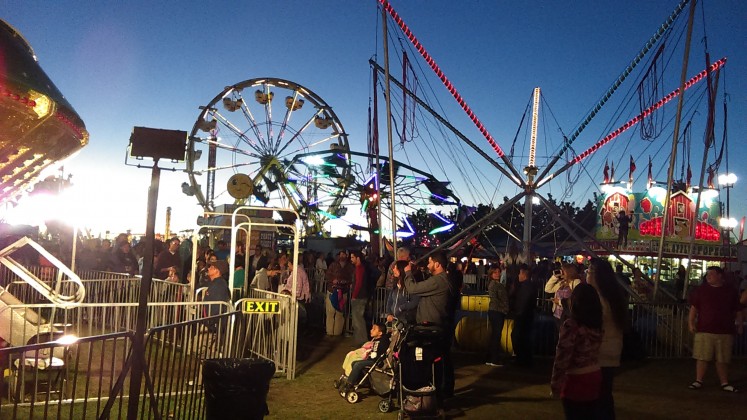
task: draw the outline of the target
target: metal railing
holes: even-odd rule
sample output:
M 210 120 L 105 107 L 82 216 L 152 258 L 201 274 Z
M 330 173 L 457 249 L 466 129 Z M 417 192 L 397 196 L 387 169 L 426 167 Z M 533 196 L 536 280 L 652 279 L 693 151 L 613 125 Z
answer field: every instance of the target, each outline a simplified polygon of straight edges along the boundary
M 126 413 L 121 403 L 122 391 L 112 394 L 112 388 L 124 367 L 131 349 L 132 335 L 131 331 L 84 338 L 65 344 L 62 340 L 0 349 L 0 360 L 5 373 L 3 384 L 5 388 L 0 397 L 0 418 L 7 419 L 36 418 L 81 419 L 97 418 L 107 401 L 113 397 L 120 401 L 110 418 L 124 418 Z
M 298 303 L 288 295 L 254 289 L 250 289 L 248 298 L 241 299 L 235 303 L 236 309 L 240 311 L 244 302 L 256 299 L 277 301 L 279 305 L 279 313 L 240 313 L 235 319 L 233 329 L 235 336 L 235 345 L 240 353 L 248 357 L 255 357 L 273 361 L 276 367 L 276 373 L 284 375 L 288 379 L 295 379 L 297 326 L 298 318 Z
M 129 324 L 108 324 L 101 328 L 76 328 L 73 323 L 49 333 L 36 335 L 33 343 L 0 349 L 0 370 L 6 373 L 0 401 L 0 418 L 33 418 L 43 412 L 46 418 L 97 418 L 109 398 L 117 400 L 109 404 L 112 418 L 123 417 L 127 406 L 121 402 L 128 394 L 129 357 L 137 304 L 114 304 L 113 307 L 132 312 L 129 318 Z M 163 410 L 158 418 L 165 418 L 164 413 L 172 413 L 176 410 L 199 411 L 202 395 L 201 364 L 204 359 L 216 357 L 240 357 L 239 348 L 233 344 L 234 313 L 227 302 L 186 303 L 149 303 L 148 323 L 151 328 L 146 336 L 146 361 L 149 367 L 148 380 L 150 384 L 143 392 L 143 400 L 155 407 L 141 410 L 141 418 L 155 416 L 156 409 Z M 58 312 L 58 318 L 66 320 L 81 320 L 81 312 L 96 315 L 96 311 L 108 306 L 84 303 L 80 308 L 72 308 Z M 218 305 L 223 315 L 205 318 L 200 316 L 209 305 Z M 63 344 L 65 337 L 73 340 L 73 344 Z M 75 335 L 97 334 L 76 339 Z M 124 329 L 111 334 L 110 329 Z M 116 310 L 100 314 L 117 314 Z M 117 317 L 100 317 L 101 321 Z

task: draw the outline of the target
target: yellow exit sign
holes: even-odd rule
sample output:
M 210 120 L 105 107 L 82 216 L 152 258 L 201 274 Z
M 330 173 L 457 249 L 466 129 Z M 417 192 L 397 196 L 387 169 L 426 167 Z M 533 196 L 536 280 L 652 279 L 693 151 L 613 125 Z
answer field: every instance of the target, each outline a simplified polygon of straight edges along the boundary
M 280 313 L 280 301 L 276 300 L 256 299 L 249 300 L 245 300 L 243 303 L 243 313 Z

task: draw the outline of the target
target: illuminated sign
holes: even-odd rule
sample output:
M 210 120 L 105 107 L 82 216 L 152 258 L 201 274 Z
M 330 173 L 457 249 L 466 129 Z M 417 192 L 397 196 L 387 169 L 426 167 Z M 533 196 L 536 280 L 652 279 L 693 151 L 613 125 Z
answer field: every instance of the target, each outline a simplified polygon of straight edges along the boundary
M 243 313 L 249 313 L 253 314 L 260 313 L 268 313 L 275 314 L 280 313 L 280 300 L 255 299 L 247 300 L 243 301 L 242 309 Z

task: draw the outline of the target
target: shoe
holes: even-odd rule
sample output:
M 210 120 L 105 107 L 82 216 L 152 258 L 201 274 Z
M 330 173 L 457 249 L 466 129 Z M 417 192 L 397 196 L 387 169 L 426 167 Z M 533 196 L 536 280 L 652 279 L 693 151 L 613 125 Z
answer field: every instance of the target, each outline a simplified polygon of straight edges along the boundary
M 335 380 L 334 381 L 334 385 L 335 389 L 339 390 L 341 385 L 342 385 L 344 379 L 344 375 L 339 378 Z
M 721 387 L 722 391 L 732 393 L 736 393 L 740 391 L 735 387 L 732 385 L 728 383 L 724 383 L 726 384 L 722 384 Z
M 696 380 L 688 386 L 688 389 L 694 390 L 698 390 L 702 388 L 703 384 L 701 381 L 697 380 Z
M 485 365 L 493 367 L 503 367 L 503 365 L 498 363 L 488 362 L 486 362 Z

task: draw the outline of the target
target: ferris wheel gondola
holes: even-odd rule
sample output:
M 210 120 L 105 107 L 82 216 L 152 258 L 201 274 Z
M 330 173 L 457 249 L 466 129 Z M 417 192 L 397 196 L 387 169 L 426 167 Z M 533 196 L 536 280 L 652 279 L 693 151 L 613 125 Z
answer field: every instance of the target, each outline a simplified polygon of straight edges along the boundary
M 334 111 L 322 98 L 310 90 L 294 82 L 276 78 L 256 78 L 228 86 L 202 108 L 189 136 L 187 159 L 188 184 L 184 185 L 185 193 L 195 196 L 205 211 L 215 211 L 218 204 L 244 204 L 253 201 L 272 206 L 293 208 L 303 217 L 307 233 L 321 232 L 326 221 L 338 214 L 341 202 L 346 195 L 350 179 L 350 151 L 346 132 Z M 321 167 L 304 164 L 295 159 L 296 155 L 316 152 L 330 152 L 334 156 Z

